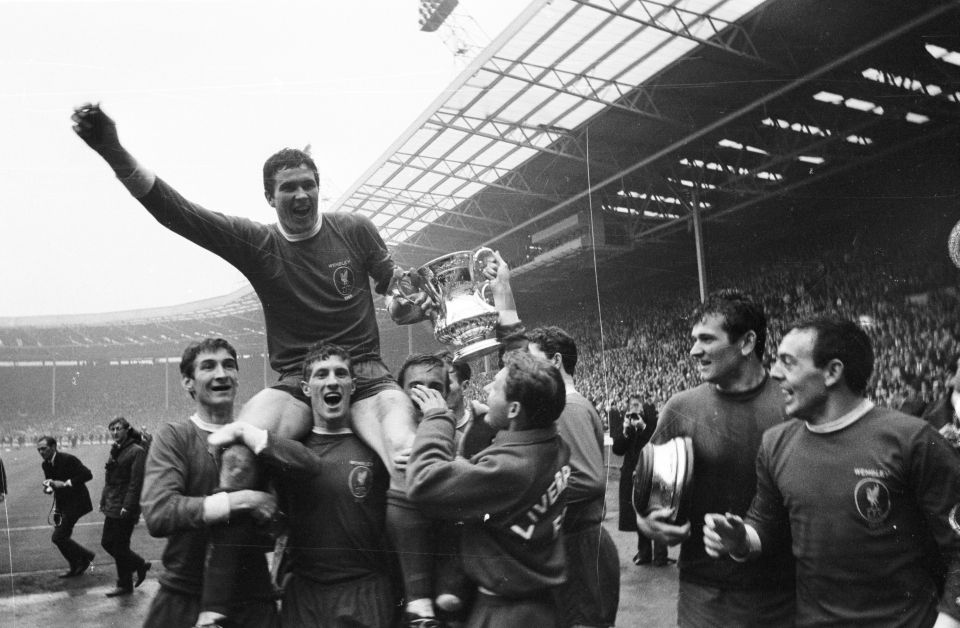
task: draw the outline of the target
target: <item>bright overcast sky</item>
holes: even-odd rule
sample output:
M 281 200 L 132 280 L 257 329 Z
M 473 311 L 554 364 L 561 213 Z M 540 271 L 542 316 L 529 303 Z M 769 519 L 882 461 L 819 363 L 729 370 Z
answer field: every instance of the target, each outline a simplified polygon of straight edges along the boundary
M 332 201 L 361 174 L 465 66 L 445 46 L 439 34 L 419 32 L 416 0 L 202 0 L 0 1 L 0 197 L 2 204 L 0 265 L 0 316 L 89 313 L 171 305 L 228 293 L 246 284 L 241 275 L 220 259 L 164 229 L 126 192 L 106 165 L 74 135 L 69 118 L 73 107 L 87 101 L 98 102 L 116 120 L 121 140 L 137 158 L 189 198 L 209 208 L 272 223 L 276 216 L 263 198 L 261 170 L 264 159 L 280 147 L 311 144 L 326 196 Z M 519 0 L 461 0 L 457 15 L 479 44 L 495 37 L 527 4 Z

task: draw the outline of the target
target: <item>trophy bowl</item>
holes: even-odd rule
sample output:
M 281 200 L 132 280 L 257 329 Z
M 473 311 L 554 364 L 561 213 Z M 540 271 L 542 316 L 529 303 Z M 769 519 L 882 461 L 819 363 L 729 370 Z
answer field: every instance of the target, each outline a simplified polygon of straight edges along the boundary
M 634 510 L 641 516 L 645 516 L 655 509 L 670 508 L 674 513 L 669 522 L 682 522 L 686 520 L 694 461 L 692 441 L 689 437 L 676 437 L 660 445 L 648 444 L 642 449 L 635 473 L 632 496 Z
M 488 283 L 483 274 L 483 267 L 493 256 L 492 250 L 482 247 L 474 251 L 459 251 L 433 259 L 416 270 L 419 287 L 429 295 L 436 305 L 436 312 L 433 318 L 434 334 L 439 342 L 456 347 L 453 358 L 454 362 L 471 360 L 496 351 L 500 347 L 496 337 L 496 326 L 499 317 L 493 303 Z

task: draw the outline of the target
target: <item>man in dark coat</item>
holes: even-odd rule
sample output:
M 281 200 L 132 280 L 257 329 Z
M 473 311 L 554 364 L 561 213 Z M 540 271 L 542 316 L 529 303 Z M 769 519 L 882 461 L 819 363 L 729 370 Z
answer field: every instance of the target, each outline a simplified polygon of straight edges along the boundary
M 5 500 L 7 492 L 7 481 L 5 469 L 1 458 L 0 460 L 0 502 L 6 501 Z
M 57 439 L 51 436 L 41 436 L 37 442 L 37 448 L 43 460 L 42 467 L 46 480 L 44 484 L 53 490 L 55 504 L 54 529 L 51 540 L 58 548 L 69 564 L 69 569 L 59 577 L 63 578 L 79 576 L 89 567 L 96 555 L 71 539 L 74 526 L 81 517 L 92 511 L 92 503 L 85 483 L 92 479 L 92 472 L 75 456 L 57 450 Z
M 639 531 L 632 502 L 633 476 L 643 447 L 648 443 L 656 428 L 658 419 L 657 410 L 649 400 L 645 401 L 636 393 L 628 398 L 628 407 L 625 413 L 615 407 L 611 408 L 609 420 L 610 424 L 610 434 L 613 441 L 612 452 L 616 455 L 623 456 L 619 484 L 619 502 L 620 506 L 618 528 L 622 531 L 636 531 L 638 535 L 637 553 L 632 557 L 635 565 L 653 564 L 657 566 L 664 566 L 669 564 L 667 545 L 654 542 Z
M 114 441 L 105 469 L 105 483 L 101 497 L 100 509 L 105 516 L 101 545 L 115 559 L 118 578 L 116 588 L 106 593 L 107 598 L 131 594 L 135 585 L 141 585 L 151 564 L 130 549 L 130 541 L 134 527 L 140 516 L 140 494 L 143 483 L 146 452 L 135 437 L 135 432 L 124 417 L 117 417 L 110 422 L 108 429 Z M 137 576 L 135 584 L 132 577 L 135 571 Z

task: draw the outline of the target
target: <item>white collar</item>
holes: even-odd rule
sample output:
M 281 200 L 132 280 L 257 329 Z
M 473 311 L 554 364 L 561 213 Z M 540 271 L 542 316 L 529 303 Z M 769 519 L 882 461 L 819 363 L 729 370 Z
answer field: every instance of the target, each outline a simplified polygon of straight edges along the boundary
M 863 399 L 856 407 L 847 413 L 831 421 L 822 424 L 816 425 L 806 422 L 805 423 L 808 430 L 815 433 L 829 433 L 838 431 L 852 424 L 861 418 L 867 413 L 874 408 L 873 402 L 868 399 Z
M 285 231 L 279 221 L 276 223 L 277 227 L 281 234 L 287 241 L 296 242 L 306 240 L 316 235 L 320 230 L 323 222 L 321 213 L 318 213 L 317 221 L 314 226 L 310 231 L 298 234 L 291 234 Z
M 342 428 L 337 431 L 332 431 L 326 430 L 315 426 L 311 428 L 312 433 L 320 435 L 342 435 L 353 434 L 353 430 L 349 428 Z
M 196 425 L 196 427 L 204 431 L 211 433 L 220 429 L 224 425 L 215 423 L 208 422 L 200 418 L 195 412 L 189 419 L 191 421 Z
M 472 417 L 471 406 L 466 402 L 462 414 L 457 423 L 455 429 L 459 430 L 465 426 L 469 422 Z
M 950 401 L 953 408 L 955 417 L 960 418 L 960 390 L 953 390 L 951 394 Z

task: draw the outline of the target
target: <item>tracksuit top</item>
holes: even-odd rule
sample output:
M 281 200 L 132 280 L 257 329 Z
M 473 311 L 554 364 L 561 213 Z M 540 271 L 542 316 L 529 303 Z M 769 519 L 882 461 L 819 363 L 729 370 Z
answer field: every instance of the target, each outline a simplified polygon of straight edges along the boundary
M 466 574 L 473 582 L 494 594 L 510 598 L 523 598 L 540 594 L 566 580 L 565 555 L 561 534 L 565 506 L 564 489 L 570 477 L 569 452 L 554 427 L 518 431 L 498 431 L 492 444 L 467 460 L 455 457 L 455 421 L 449 412 L 437 411 L 427 414 L 419 427 L 407 471 L 408 498 L 429 517 L 464 521 L 460 549 Z

